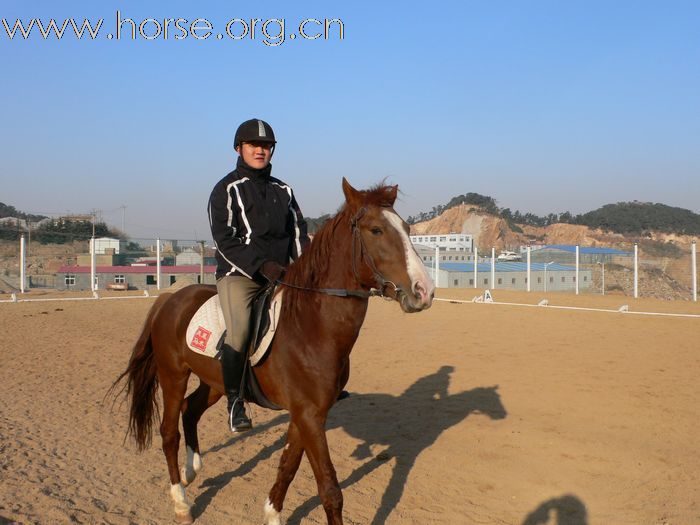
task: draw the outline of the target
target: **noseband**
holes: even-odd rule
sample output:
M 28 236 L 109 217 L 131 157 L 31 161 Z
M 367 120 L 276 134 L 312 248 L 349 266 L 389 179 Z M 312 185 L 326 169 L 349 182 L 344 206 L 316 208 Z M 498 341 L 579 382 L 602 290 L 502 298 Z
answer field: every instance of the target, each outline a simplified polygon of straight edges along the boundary
M 358 225 L 360 220 L 368 210 L 363 207 L 356 214 L 351 221 L 352 235 L 352 266 L 353 274 L 357 282 L 360 286 L 369 288 L 369 291 L 361 290 L 336 289 L 330 288 L 308 288 L 277 280 L 276 283 L 295 289 L 320 293 L 333 296 L 344 297 L 351 297 L 368 298 L 374 296 L 382 297 L 390 301 L 399 299 L 399 293 L 406 293 L 402 288 L 398 286 L 393 282 L 384 278 L 380 271 L 377 269 L 373 259 L 367 250 Z M 375 286 L 362 283 L 357 268 L 357 264 L 356 247 L 359 243 L 360 249 L 360 260 L 365 263 L 372 272 Z M 394 287 L 394 297 L 387 296 L 385 292 L 388 286 Z

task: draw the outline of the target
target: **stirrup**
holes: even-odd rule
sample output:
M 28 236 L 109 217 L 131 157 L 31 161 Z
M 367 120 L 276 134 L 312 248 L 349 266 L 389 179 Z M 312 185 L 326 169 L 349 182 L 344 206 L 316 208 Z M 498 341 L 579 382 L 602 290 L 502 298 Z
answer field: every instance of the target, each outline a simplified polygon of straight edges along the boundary
M 242 399 L 237 398 L 234 402 L 229 413 L 229 426 L 231 431 L 235 433 L 238 432 L 243 432 L 252 429 L 252 420 L 246 415 L 245 406 Z M 241 403 L 241 413 L 240 411 L 237 418 L 234 422 L 234 414 L 236 411 L 237 403 Z

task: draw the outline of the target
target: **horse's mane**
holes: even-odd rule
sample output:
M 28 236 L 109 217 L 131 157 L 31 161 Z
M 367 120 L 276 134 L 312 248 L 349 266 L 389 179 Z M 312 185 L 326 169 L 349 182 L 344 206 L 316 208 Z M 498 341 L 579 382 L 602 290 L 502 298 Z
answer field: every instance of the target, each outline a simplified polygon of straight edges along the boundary
M 331 254 L 333 247 L 333 240 L 338 232 L 345 228 L 350 240 L 351 222 L 358 209 L 371 206 L 392 207 L 395 188 L 381 183 L 366 190 L 358 191 L 361 198 L 354 206 L 344 203 L 335 215 L 327 220 L 315 234 L 312 241 L 297 261 L 290 265 L 284 277 L 284 281 L 294 285 L 309 288 L 317 288 L 325 286 L 323 280 L 326 276 L 331 259 Z M 294 309 L 298 306 L 299 300 L 312 292 L 301 292 L 292 288 L 284 288 L 285 298 L 283 303 Z M 341 264 L 344 262 L 336 260 L 332 262 Z

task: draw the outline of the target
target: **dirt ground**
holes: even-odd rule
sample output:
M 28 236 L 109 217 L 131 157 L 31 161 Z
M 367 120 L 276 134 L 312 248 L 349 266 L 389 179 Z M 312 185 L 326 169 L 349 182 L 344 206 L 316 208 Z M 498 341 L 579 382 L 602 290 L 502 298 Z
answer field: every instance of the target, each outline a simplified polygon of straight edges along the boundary
M 700 453 L 696 444 L 700 429 L 700 319 L 440 301 L 425 313 L 406 315 L 394 304 L 373 298 L 361 336 L 352 354 L 351 397 L 332 409 L 327 427 L 331 452 L 344 493 L 346 524 L 700 524 Z M 158 524 L 171 522 L 174 515 L 169 497 L 169 482 L 158 435 L 150 449 L 139 455 L 131 442 L 123 443 L 126 408 L 102 403 L 109 385 L 123 369 L 152 299 L 0 304 L 0 523 L 65 523 Z M 198 524 L 260 524 L 264 502 L 275 476 L 288 418 L 284 413 L 254 408 L 254 431 L 233 438 L 227 431 L 222 401 L 203 416 L 200 426 L 204 470 L 187 491 Z M 287 497 L 284 515 L 290 524 L 326 523 L 308 462 L 304 459 Z M 616 309 L 625 302 L 631 310 L 700 314 L 698 303 L 549 294 L 550 304 Z M 542 295 L 495 291 L 495 301 L 536 304 Z M 476 292 L 439 290 L 438 297 L 470 300 Z

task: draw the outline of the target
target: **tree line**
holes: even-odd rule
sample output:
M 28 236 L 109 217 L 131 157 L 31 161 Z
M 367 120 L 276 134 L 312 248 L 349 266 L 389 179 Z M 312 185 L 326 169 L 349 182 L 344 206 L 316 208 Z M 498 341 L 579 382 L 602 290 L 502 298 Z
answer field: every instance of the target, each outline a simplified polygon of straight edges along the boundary
M 4 203 L 0 202 L 0 218 L 10 217 L 22 219 L 36 222 L 47 217 L 41 215 L 37 215 L 29 214 L 19 211 L 13 206 L 8 205 Z
M 62 244 L 71 243 L 74 241 L 85 241 L 90 239 L 93 235 L 93 226 L 91 222 L 79 221 L 63 221 L 58 223 L 49 222 L 32 229 L 31 234 L 32 240 L 44 244 Z M 0 225 L 0 240 L 17 241 L 23 233 L 26 237 L 28 232 L 23 228 L 14 227 L 10 225 Z M 103 222 L 95 223 L 94 234 L 97 237 L 119 237 L 118 233 L 113 231 Z

